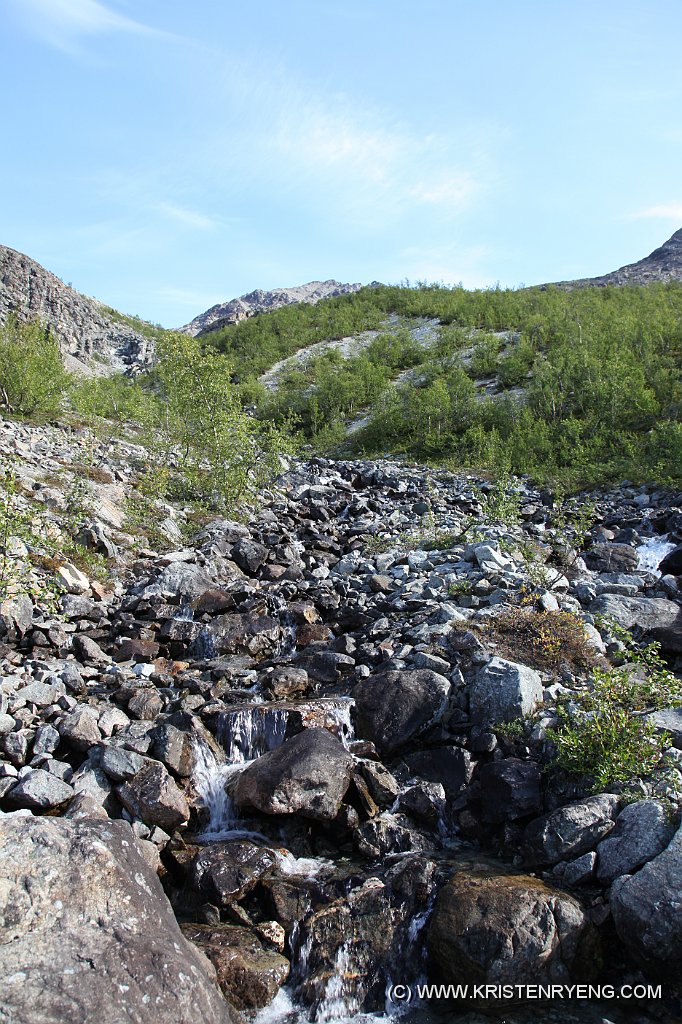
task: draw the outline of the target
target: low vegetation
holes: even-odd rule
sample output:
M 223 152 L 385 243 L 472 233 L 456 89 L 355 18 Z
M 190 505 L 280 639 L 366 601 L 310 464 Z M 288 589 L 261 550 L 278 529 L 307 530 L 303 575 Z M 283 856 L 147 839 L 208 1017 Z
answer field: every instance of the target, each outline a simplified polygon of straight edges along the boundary
M 594 665 L 596 661 L 594 648 L 590 645 L 581 617 L 569 611 L 544 612 L 522 607 L 515 607 L 506 609 L 487 621 L 484 628 L 487 635 L 506 655 L 538 668 L 557 670 L 565 665 L 574 670 L 581 670 Z

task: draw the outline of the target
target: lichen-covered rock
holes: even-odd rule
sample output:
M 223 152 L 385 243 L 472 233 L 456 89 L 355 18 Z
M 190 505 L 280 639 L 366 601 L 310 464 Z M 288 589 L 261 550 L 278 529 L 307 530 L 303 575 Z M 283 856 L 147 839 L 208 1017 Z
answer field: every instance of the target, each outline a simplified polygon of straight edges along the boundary
M 129 781 L 118 787 L 117 792 L 122 803 L 132 814 L 151 826 L 157 825 L 169 833 L 188 822 L 190 813 L 189 806 L 182 792 L 162 764 L 152 761 L 147 764 Z
M 567 894 L 532 877 L 523 875 L 478 875 L 462 872 L 455 875 L 442 889 L 437 898 L 428 934 L 429 965 L 433 974 L 447 983 L 467 983 L 516 984 L 564 982 L 582 973 L 582 945 L 588 934 L 588 921 L 578 902 Z
M 512 662 L 499 657 L 494 657 L 479 669 L 472 684 L 470 694 L 470 709 L 472 720 L 480 724 L 489 724 L 508 721 L 528 716 L 543 699 L 542 683 L 539 674 L 530 667 Z
M 159 881 L 142 854 L 130 826 L 121 821 L 69 820 L 58 818 L 0 818 L 0 947 L 1 1020 L 38 1024 L 121 1024 L 122 1020 L 159 1024 L 234 1024 L 236 1017 L 215 986 L 207 960 L 183 937 Z
M 353 758 L 337 739 L 324 728 L 307 729 L 288 740 L 277 749 L 260 757 L 241 773 L 234 788 L 233 797 L 237 807 L 252 807 L 268 814 L 300 814 L 305 817 L 320 820 L 331 820 L 336 816 L 350 781 Z
M 602 884 L 608 884 L 620 875 L 631 874 L 638 868 L 662 853 L 672 838 L 675 830 L 664 807 L 656 800 L 641 800 L 626 806 L 618 817 L 615 827 L 597 847 L 597 877 Z
M 544 866 L 556 864 L 560 861 L 574 858 L 593 849 L 614 827 L 618 809 L 618 798 L 610 794 L 601 794 L 582 801 L 563 806 L 531 822 L 525 829 L 521 839 L 521 848 L 525 863 L 531 866 Z

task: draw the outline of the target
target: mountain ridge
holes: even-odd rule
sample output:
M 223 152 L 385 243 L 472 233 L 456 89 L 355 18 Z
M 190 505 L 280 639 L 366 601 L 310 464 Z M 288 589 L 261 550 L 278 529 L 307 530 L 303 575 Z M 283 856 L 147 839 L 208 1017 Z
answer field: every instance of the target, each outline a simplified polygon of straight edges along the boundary
M 631 264 L 627 264 L 614 271 L 595 277 L 556 282 L 555 286 L 564 288 L 579 287 L 597 287 L 633 285 L 641 285 L 670 280 L 682 280 L 682 228 L 673 233 L 671 237 L 644 258 Z M 541 287 L 550 287 L 547 283 Z
M 233 323 L 237 323 L 255 314 L 280 308 L 285 305 L 300 302 L 315 304 L 323 299 L 355 292 L 364 287 L 361 283 L 342 283 L 332 279 L 323 282 L 317 280 L 298 286 L 268 290 L 257 289 L 233 299 L 216 304 L 179 329 L 183 333 L 195 336 L 209 333 Z

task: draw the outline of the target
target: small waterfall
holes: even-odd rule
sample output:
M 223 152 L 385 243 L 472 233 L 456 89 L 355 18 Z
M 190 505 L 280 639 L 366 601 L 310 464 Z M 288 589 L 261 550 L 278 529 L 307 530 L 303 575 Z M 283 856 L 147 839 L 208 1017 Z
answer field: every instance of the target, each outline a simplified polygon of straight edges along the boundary
M 192 608 L 188 603 L 180 606 L 177 612 L 172 618 L 176 621 L 194 621 L 194 612 Z
M 355 738 L 354 727 L 351 718 L 351 712 L 355 702 L 352 697 L 343 697 L 338 699 L 339 701 L 338 706 L 330 709 L 329 715 L 336 724 L 334 731 L 346 749 Z
M 201 741 L 194 741 L 194 763 L 193 780 L 196 791 L 209 814 L 209 821 L 203 834 L 207 836 L 223 832 L 231 827 L 235 817 L 232 802 L 225 789 L 225 785 L 230 775 L 234 773 L 234 766 L 227 764 L 220 765 L 207 744 Z
M 260 705 L 252 705 L 222 714 L 219 735 L 219 739 L 225 750 L 229 762 L 243 764 L 279 747 L 284 741 L 287 725 L 288 713 L 285 709 Z
M 363 995 L 359 988 L 357 974 L 353 969 L 352 958 L 352 942 L 348 939 L 338 950 L 336 955 L 332 973 L 326 983 L 324 992 L 315 1012 L 315 1021 L 324 1023 L 337 1020 L 358 1013 L 361 1007 Z
M 189 652 L 190 656 L 198 660 L 207 661 L 217 657 L 218 653 L 214 638 L 209 629 L 205 626 L 190 645 Z
M 296 654 L 297 627 L 286 600 L 279 594 L 269 594 L 267 600 L 270 611 L 279 617 L 282 630 L 282 635 L 273 652 L 272 659 L 279 662 L 289 660 Z
M 647 571 L 659 575 L 658 566 L 661 560 L 677 546 L 674 542 L 668 541 L 665 536 L 654 536 L 647 539 L 637 547 L 638 563 L 637 568 L 642 571 Z

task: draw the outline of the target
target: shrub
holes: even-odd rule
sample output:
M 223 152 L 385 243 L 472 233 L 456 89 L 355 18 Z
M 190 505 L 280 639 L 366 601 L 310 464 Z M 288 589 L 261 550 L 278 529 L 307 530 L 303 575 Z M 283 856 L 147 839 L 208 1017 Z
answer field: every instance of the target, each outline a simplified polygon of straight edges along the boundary
M 538 668 L 558 669 L 563 663 L 575 668 L 586 668 L 595 664 L 595 654 L 588 641 L 581 618 L 573 613 L 564 611 L 542 612 L 520 607 L 507 609 L 490 619 L 484 627 L 487 634 L 506 650 L 511 657 L 526 661 Z
M 70 378 L 63 366 L 58 344 L 48 329 L 37 323 L 22 324 L 15 318 L 10 317 L 0 331 L 0 399 L 4 408 L 9 412 L 23 416 L 53 416 L 59 412 Z

